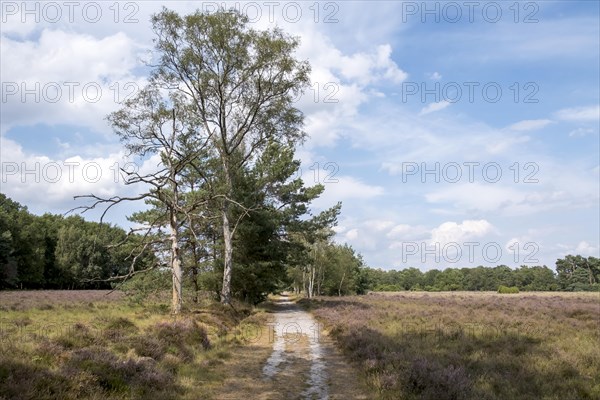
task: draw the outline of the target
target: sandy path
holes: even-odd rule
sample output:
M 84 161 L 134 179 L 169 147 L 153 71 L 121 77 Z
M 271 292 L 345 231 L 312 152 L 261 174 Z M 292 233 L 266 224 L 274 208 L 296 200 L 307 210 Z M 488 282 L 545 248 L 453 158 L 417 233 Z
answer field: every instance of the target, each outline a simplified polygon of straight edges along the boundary
M 220 388 L 217 396 L 207 396 L 202 398 L 257 400 L 360 400 L 377 398 L 368 389 L 359 372 L 339 353 L 326 333 L 311 315 L 289 300 L 286 295 L 273 301 L 272 320 L 267 326 L 262 327 L 258 339 L 237 348 L 233 356 L 221 368 L 227 371 L 227 376 Z
M 306 389 L 300 394 L 300 398 L 315 400 L 329 400 L 329 388 L 327 382 L 328 377 L 321 344 L 321 327 L 311 315 L 303 310 L 283 296 L 281 301 L 277 303 L 279 310 L 275 315 L 275 319 L 270 330 L 274 337 L 272 354 L 267 360 L 263 368 L 263 374 L 267 379 L 271 379 L 285 368 L 294 367 L 293 359 L 301 359 L 310 362 L 310 367 L 306 381 Z

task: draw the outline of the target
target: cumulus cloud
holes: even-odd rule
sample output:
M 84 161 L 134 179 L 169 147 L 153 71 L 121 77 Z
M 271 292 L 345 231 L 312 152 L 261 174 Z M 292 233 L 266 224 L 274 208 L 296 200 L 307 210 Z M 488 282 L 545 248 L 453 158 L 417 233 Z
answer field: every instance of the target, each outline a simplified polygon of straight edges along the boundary
M 386 220 L 381 220 L 377 219 L 375 220 L 368 220 L 364 222 L 364 225 L 370 229 L 374 231 L 379 232 L 387 229 L 393 225 L 394 224 L 392 221 Z
M 160 161 L 158 156 L 152 157 L 143 162 L 132 163 L 119 151 L 100 157 L 71 156 L 63 159 L 28 153 L 17 143 L 4 137 L 0 137 L 0 144 L 2 163 L 2 192 L 16 201 L 29 206 L 36 213 L 49 212 L 62 214 L 73 208 L 86 204 L 84 200 L 74 201 L 74 196 L 93 194 L 102 197 L 123 196 L 136 194 L 145 189 L 140 185 L 127 186 L 119 168 L 124 168 L 128 171 L 137 170 L 142 174 L 155 170 L 156 166 Z M 125 222 L 122 216 L 120 222 Z
M 325 189 L 324 193 L 317 199 L 313 203 L 315 207 L 322 209 L 330 207 L 339 201 L 354 200 L 368 200 L 380 196 L 384 194 L 384 188 L 380 186 L 369 185 L 356 178 L 349 176 L 340 176 L 335 178 L 338 182 L 324 183 Z M 313 179 L 312 175 L 305 175 L 303 179 L 309 186 Z
M 345 238 L 352 241 L 358 238 L 358 229 L 352 229 L 345 233 Z
M 452 222 L 454 221 L 445 222 L 431 231 L 431 243 L 438 243 L 442 244 L 454 242 L 460 243 L 470 239 L 482 237 L 493 230 L 493 225 L 486 220 L 482 219 L 480 220 L 465 220 L 460 223 Z
M 133 39 L 120 32 L 100 38 L 89 35 L 58 30 L 44 29 L 37 40 L 15 40 L 3 36 L 0 54 L 3 61 L 3 90 L 2 131 L 6 132 L 10 127 L 18 125 L 52 124 L 69 124 L 89 127 L 93 130 L 108 132 L 104 116 L 117 108 L 119 102 L 136 93 L 145 83 L 145 79 L 134 76 L 132 72 L 137 65 L 137 57 L 142 48 Z
M 577 244 L 574 253 L 577 254 L 591 256 L 598 256 L 598 252 L 599 250 L 597 246 L 592 245 L 586 241 L 582 241 Z

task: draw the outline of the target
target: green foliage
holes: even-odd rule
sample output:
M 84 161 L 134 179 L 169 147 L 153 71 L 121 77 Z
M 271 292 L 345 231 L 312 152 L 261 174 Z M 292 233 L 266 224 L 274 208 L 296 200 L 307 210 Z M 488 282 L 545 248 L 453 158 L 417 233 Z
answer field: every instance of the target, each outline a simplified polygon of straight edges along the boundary
M 123 229 L 109 225 L 86 221 L 78 215 L 65 218 L 59 215 L 46 214 L 38 216 L 29 213 L 26 208 L 8 198 L 4 194 L 0 194 L 0 288 L 49 289 L 72 288 L 106 288 L 110 286 L 106 279 L 127 273 L 131 263 L 127 259 L 132 243 L 122 246 L 116 245 L 124 240 L 126 234 Z M 152 255 L 149 253 L 140 257 L 140 266 L 147 265 L 153 261 Z M 133 237 L 133 243 L 138 239 Z
M 501 294 L 512 294 L 519 293 L 519 288 L 515 286 L 511 287 L 500 285 L 497 292 Z
M 514 269 L 504 265 L 489 267 L 480 266 L 473 268 L 448 268 L 442 271 L 435 268 L 424 273 L 415 268 L 409 268 L 402 270 L 385 270 L 369 268 L 365 268 L 362 274 L 367 290 L 384 291 L 421 290 L 436 292 L 443 291 L 496 291 L 499 286 L 516 287 L 525 291 L 549 291 L 558 290 L 557 278 L 551 269 L 545 266 L 524 266 Z M 590 289 L 582 280 L 583 273 L 580 273 L 580 285 L 575 287 Z
M 556 260 L 556 268 L 558 275 L 558 285 L 562 290 L 573 291 L 591 291 L 595 290 L 600 282 L 600 259 L 593 257 L 587 257 L 568 255 L 563 259 Z

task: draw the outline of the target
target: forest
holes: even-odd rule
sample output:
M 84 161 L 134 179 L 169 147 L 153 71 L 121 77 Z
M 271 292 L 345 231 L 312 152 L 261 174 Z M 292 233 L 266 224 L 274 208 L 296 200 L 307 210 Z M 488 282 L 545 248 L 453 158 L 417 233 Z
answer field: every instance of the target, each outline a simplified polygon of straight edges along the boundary
M 523 291 L 598 291 L 600 276 L 600 262 L 599 258 L 568 255 L 557 261 L 555 271 L 546 266 L 521 266 L 515 269 L 502 265 L 491 267 L 433 269 L 425 272 L 415 267 L 398 270 L 367 267 L 357 252 L 349 246 L 336 244 L 330 239 L 314 244 L 311 251 L 300 251 L 286 242 L 272 243 L 260 237 L 269 233 L 261 218 L 248 218 L 236 246 L 236 272 L 232 287 L 236 297 L 255 303 L 261 301 L 269 293 L 283 290 L 304 291 L 308 283 L 307 274 L 315 271 L 314 295 L 336 295 L 361 294 L 370 291 L 496 291 L 499 286 L 517 287 Z M 40 216 L 30 213 L 26 207 L 0 193 L 0 289 L 105 289 L 118 285 L 121 280 L 111 280 L 116 277 L 127 276 L 130 266 L 130 253 L 141 240 L 136 234 L 130 235 L 122 228 L 105 223 L 90 222 L 77 215 L 67 216 L 47 214 Z M 184 286 L 190 290 L 211 292 L 218 298 L 222 276 L 222 263 L 217 252 L 207 255 L 198 262 L 194 262 L 194 246 L 184 246 Z M 145 286 L 168 289 L 170 284 L 170 272 L 166 266 L 160 267 L 159 255 L 149 251 L 138 261 L 141 272 L 157 264 L 157 269 L 131 276 L 127 287 Z M 302 262 L 315 268 L 300 268 Z

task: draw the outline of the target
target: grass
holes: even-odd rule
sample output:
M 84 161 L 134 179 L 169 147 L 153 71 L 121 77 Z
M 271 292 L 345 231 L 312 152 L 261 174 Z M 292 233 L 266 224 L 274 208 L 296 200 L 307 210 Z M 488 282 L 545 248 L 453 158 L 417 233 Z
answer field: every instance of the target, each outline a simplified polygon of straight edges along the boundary
M 491 399 L 600 399 L 600 298 L 598 293 L 563 294 L 555 293 L 522 293 L 509 296 L 493 293 L 415 293 L 404 292 L 339 298 L 326 297 L 301 301 L 326 327 L 344 353 L 360 366 L 377 399 Z
M 255 326 L 264 325 L 268 317 L 265 313 L 242 304 L 235 304 L 235 309 L 205 300 L 200 305 L 188 308 L 181 316 L 173 317 L 161 301 L 140 305 L 129 303 L 118 291 L 109 295 L 102 291 L 30 291 L 26 292 L 0 292 L 0 399 L 197 399 L 200 386 L 204 398 L 218 398 L 218 391 L 227 377 L 228 361 L 238 346 L 242 346 L 253 338 L 246 332 L 252 332 Z

